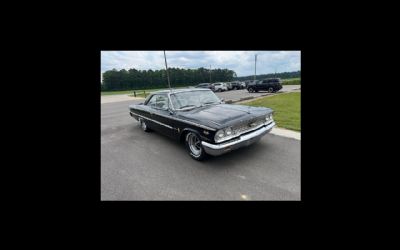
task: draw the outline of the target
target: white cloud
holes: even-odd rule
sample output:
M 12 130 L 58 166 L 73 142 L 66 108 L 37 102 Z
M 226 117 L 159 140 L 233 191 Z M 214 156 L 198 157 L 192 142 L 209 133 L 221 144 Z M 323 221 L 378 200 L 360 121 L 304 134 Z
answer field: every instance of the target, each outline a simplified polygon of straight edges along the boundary
M 238 76 L 254 75 L 254 55 L 257 54 L 257 74 L 264 74 L 277 72 L 294 71 L 300 70 L 300 51 L 166 51 L 168 67 L 191 68 L 208 67 L 217 68 L 226 68 L 234 70 Z M 163 51 L 101 51 L 101 72 L 115 68 L 119 70 L 124 69 L 135 68 L 139 70 L 157 69 L 161 69 L 165 68 Z

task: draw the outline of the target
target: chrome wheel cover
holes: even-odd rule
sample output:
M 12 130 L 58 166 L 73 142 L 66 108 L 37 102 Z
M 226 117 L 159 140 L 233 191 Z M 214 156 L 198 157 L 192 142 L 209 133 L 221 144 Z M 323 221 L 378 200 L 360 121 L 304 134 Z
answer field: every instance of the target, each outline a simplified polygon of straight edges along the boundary
M 199 156 L 201 153 L 202 152 L 201 143 L 200 139 L 194 134 L 193 133 L 189 133 L 187 136 L 187 142 L 189 146 L 191 153 L 195 156 Z
M 141 122 L 141 126 L 144 131 L 148 128 L 147 127 L 144 121 L 142 119 Z

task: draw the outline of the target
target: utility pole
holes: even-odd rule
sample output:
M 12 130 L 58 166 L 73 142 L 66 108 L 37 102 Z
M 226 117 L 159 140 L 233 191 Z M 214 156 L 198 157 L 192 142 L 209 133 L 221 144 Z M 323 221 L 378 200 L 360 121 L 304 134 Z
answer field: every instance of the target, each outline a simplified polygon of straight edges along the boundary
M 256 80 L 256 66 L 257 58 L 257 54 L 255 54 L 255 68 L 254 81 Z
M 211 80 L 211 64 L 210 67 L 210 83 L 212 83 Z
M 168 69 L 166 57 L 165 51 L 164 49 L 164 54 L 165 62 L 166 70 L 167 78 L 170 91 L 171 90 L 170 81 L 168 71 Z

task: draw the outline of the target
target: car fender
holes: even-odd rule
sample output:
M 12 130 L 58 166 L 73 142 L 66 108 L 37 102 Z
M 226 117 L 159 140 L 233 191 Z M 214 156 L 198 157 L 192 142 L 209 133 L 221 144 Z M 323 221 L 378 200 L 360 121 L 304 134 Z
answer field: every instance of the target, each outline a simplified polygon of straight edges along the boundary
M 194 133 L 200 138 L 204 141 L 206 141 L 209 139 L 201 135 L 199 131 L 195 129 L 191 128 L 185 128 L 181 131 L 180 136 L 181 141 L 183 141 L 187 139 L 182 137 L 182 136 L 188 132 L 192 132 Z

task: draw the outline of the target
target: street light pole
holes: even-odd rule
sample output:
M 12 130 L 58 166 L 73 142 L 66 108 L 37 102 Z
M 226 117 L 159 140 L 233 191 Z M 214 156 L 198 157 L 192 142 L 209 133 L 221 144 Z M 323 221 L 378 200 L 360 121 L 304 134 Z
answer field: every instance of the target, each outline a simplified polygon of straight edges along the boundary
M 255 71 L 254 80 L 256 80 L 256 68 L 257 58 L 257 54 L 255 54 Z
M 211 80 L 211 64 L 210 67 L 210 83 L 212 83 Z
M 170 82 L 168 70 L 167 62 L 166 57 L 165 51 L 164 49 L 164 54 L 165 62 L 166 70 L 167 78 L 170 91 L 171 89 Z

